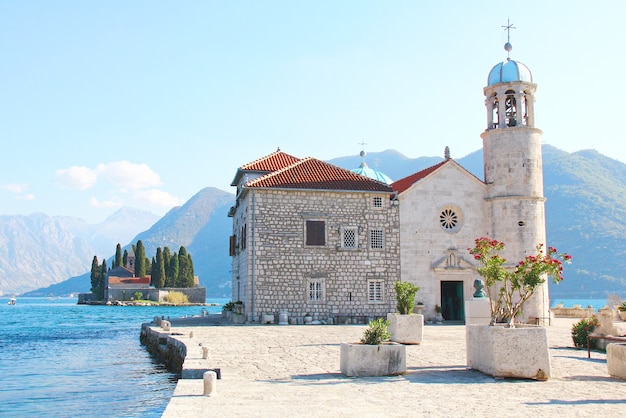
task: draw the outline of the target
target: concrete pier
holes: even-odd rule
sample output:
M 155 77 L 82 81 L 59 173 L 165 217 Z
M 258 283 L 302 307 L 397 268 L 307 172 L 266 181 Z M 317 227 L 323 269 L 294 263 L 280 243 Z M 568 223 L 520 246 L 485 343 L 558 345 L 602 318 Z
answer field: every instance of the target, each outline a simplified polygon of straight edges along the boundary
M 586 350 L 574 350 L 570 334 L 572 324 L 578 320 L 557 318 L 547 330 L 552 364 L 552 378 L 547 381 L 496 379 L 466 367 L 465 325 L 425 326 L 422 345 L 406 345 L 407 372 L 401 376 L 362 378 L 349 378 L 340 373 L 340 342 L 358 342 L 366 325 L 222 325 L 207 325 L 195 326 L 173 320 L 169 337 L 185 345 L 185 357 L 181 367 L 183 374 L 196 377 L 180 379 L 163 416 L 167 417 L 220 415 L 232 417 L 319 416 L 489 416 L 620 416 L 626 404 L 623 381 L 608 375 L 605 353 L 594 352 L 588 360 Z M 222 372 L 217 396 L 204 396 L 203 372 L 218 367 Z M 210 358 L 203 360 L 203 347 L 210 347 Z M 192 329 L 195 335 L 193 341 L 188 337 Z

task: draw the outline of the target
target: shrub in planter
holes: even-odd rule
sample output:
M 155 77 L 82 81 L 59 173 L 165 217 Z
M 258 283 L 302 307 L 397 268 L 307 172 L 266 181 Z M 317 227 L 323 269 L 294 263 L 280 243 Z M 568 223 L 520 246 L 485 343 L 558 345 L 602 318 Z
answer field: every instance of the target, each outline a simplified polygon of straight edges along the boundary
M 364 332 L 363 336 L 361 339 L 361 344 L 372 345 L 379 345 L 388 340 L 392 337 L 389 331 L 389 321 L 382 318 L 379 318 L 375 320 L 370 322 L 368 328 Z
M 408 282 L 404 282 L 396 281 L 394 286 L 396 294 L 397 304 L 397 309 L 399 313 L 404 315 L 411 314 L 413 311 L 415 303 L 415 297 L 417 292 L 420 288 L 412 283 Z
M 592 333 L 595 329 L 600 324 L 596 316 L 592 315 L 589 319 L 582 319 L 573 325 L 571 333 L 574 345 L 577 348 L 583 348 L 587 347 L 587 339 L 588 335 Z M 596 340 L 590 340 L 590 348 L 596 348 Z
M 397 375 L 406 372 L 406 349 L 404 345 L 388 341 L 390 337 L 389 328 L 389 321 L 381 318 L 369 323 L 369 327 L 365 330 L 360 343 L 341 343 L 340 350 L 340 366 L 341 372 L 347 376 L 355 377 L 358 376 L 378 376 Z
M 505 247 L 504 243 L 484 237 L 475 239 L 475 246 L 468 250 L 481 265 L 476 271 L 484 278 L 486 292 L 490 303 L 491 317 L 491 325 L 506 320 L 510 327 L 514 327 L 515 318 L 523 312 L 523 306 L 532 296 L 537 288 L 546 281 L 547 277 L 552 278 L 554 283 L 559 283 L 563 280 L 562 271 L 562 263 L 569 263 L 572 257 L 564 253 L 558 253 L 555 247 L 549 247 L 544 254 L 543 243 L 536 246 L 537 254 L 527 256 L 511 269 L 505 267 L 506 260 L 498 254 Z

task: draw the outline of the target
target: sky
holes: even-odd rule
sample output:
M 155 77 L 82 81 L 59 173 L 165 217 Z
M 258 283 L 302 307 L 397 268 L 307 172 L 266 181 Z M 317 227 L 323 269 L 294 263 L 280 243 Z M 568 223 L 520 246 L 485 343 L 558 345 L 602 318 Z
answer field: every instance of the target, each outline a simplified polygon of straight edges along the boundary
M 626 1 L 608 1 L 414 1 L 330 0 L 68 1 L 0 0 L 0 215 L 28 215 L 35 212 L 80 217 L 92 223 L 100 222 L 124 205 L 163 215 L 209 185 L 233 193 L 232 181 L 238 167 L 280 149 L 297 157 L 333 158 L 394 149 L 408 157 L 442 156 L 446 145 L 456 159 L 482 148 L 481 134 L 488 124 L 483 91 L 491 67 L 506 59 L 507 19 L 513 24 L 511 57 L 530 67 L 536 84 L 535 123 L 543 132 L 543 142 L 569 152 L 591 148 L 626 164 L 623 96 Z

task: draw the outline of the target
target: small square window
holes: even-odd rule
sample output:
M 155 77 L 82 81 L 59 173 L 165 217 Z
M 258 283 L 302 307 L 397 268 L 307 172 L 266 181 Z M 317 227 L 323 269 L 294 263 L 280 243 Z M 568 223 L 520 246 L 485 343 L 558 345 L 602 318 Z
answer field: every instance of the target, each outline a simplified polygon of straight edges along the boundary
M 381 229 L 371 229 L 370 232 L 370 248 L 373 249 L 383 249 L 384 247 L 384 231 Z
M 325 221 L 306 220 L 306 234 L 305 241 L 306 245 L 313 246 L 325 246 Z
M 383 280 L 376 279 L 374 280 L 368 280 L 368 301 L 370 302 L 379 303 L 384 301 L 383 298 L 384 284 Z
M 309 281 L 308 286 L 309 301 L 322 301 L 323 299 L 323 282 L 319 281 Z
M 358 236 L 357 232 L 357 228 L 351 227 L 347 228 L 342 228 L 342 248 L 357 248 L 357 240 Z
M 377 196 L 373 198 L 373 206 L 376 208 L 382 208 L 382 201 L 383 203 L 382 197 L 378 196 Z

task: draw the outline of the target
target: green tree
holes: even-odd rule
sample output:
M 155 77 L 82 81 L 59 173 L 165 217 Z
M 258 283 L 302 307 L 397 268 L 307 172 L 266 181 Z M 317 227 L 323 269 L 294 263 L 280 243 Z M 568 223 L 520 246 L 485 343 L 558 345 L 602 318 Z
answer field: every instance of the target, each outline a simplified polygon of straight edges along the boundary
M 125 249 L 123 253 L 122 264 L 123 262 L 123 267 L 126 267 L 127 263 L 128 255 L 128 251 Z
M 98 301 L 102 299 L 98 296 L 102 293 L 102 289 L 100 289 L 100 281 L 101 271 L 99 263 L 97 256 L 94 256 L 92 262 L 90 278 L 91 280 L 91 291 Z
M 107 268 L 106 259 L 103 259 L 100 271 L 100 275 L 98 281 L 98 288 L 99 292 L 98 296 L 98 300 L 103 300 L 104 298 L 105 284 L 105 280 L 107 273 Z
M 113 264 L 113 268 L 121 266 L 123 261 L 122 250 L 120 243 L 118 243 L 116 247 L 115 259 Z
M 191 276 L 191 283 L 193 283 L 193 266 L 190 259 L 185 247 L 181 246 L 178 253 L 179 269 L 178 277 L 176 283 L 176 287 L 187 287 Z
M 163 253 L 160 246 L 157 249 L 156 256 L 155 267 L 152 273 L 152 282 L 156 288 L 163 288 L 165 284 L 165 280 L 166 276 L 165 271 L 165 267 Z
M 134 251 L 135 257 L 135 277 L 142 277 L 146 276 L 147 272 L 147 266 L 150 265 L 146 263 L 146 258 L 145 249 L 141 240 L 138 240 L 136 246 L 135 253 Z
M 179 260 L 178 256 L 175 251 L 171 257 L 170 262 L 168 266 L 166 278 L 166 287 L 176 287 L 178 279 L 179 273 Z

